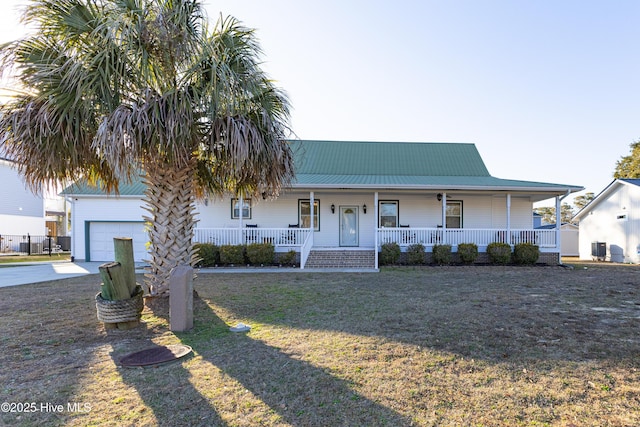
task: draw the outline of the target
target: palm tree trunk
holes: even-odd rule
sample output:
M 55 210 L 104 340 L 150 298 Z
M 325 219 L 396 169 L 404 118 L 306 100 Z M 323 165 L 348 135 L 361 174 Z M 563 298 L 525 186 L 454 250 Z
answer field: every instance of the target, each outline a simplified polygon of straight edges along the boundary
M 148 271 L 145 275 L 145 282 L 153 296 L 167 295 L 169 291 L 169 280 L 172 269 L 180 264 L 193 265 L 197 259 L 192 242 L 193 230 L 196 223 L 195 216 L 194 178 L 193 166 L 176 169 L 162 162 L 152 165 L 147 165 L 145 180 L 147 188 L 144 199 L 145 204 L 144 209 L 148 211 L 151 216 L 143 216 L 149 227 L 150 246 L 150 257 Z

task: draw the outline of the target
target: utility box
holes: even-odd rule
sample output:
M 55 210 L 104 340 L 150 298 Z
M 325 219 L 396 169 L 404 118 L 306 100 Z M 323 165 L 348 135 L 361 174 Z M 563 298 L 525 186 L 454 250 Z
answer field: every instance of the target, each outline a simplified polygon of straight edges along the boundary
M 592 242 L 591 247 L 591 251 L 592 259 L 600 261 L 604 261 L 606 258 L 606 242 Z
M 43 244 L 39 242 L 20 242 L 19 247 L 19 251 L 23 253 L 34 254 L 42 254 L 43 252 Z
M 63 251 L 68 252 L 71 250 L 71 237 L 69 236 L 57 236 L 56 239 L 57 244 L 60 245 L 60 249 Z

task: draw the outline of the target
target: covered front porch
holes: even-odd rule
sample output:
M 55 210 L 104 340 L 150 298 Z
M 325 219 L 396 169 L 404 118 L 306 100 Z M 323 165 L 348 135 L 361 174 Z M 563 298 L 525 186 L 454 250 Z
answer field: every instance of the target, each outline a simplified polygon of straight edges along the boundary
M 375 248 L 359 248 L 363 250 L 374 250 L 378 252 L 384 243 L 397 243 L 404 252 L 411 244 L 422 244 L 427 252 L 432 252 L 434 245 L 447 244 L 452 246 L 452 251 L 456 253 L 457 245 L 463 243 L 473 243 L 477 245 L 480 252 L 485 252 L 487 245 L 493 242 L 507 243 L 514 246 L 520 243 L 531 243 L 537 245 L 542 253 L 559 253 L 558 231 L 553 229 L 454 229 L 411 227 L 402 227 L 392 228 L 384 227 L 375 229 L 375 239 L 377 243 Z M 301 270 L 305 268 L 308 257 L 313 249 L 313 234 L 310 228 L 248 228 L 196 228 L 194 236 L 194 243 L 209 243 L 217 245 L 242 245 L 254 243 L 272 243 L 276 252 L 285 252 L 293 250 L 299 253 Z M 315 250 L 330 251 L 353 251 L 353 247 L 316 247 Z M 376 253 L 374 268 L 378 268 L 377 255 Z
M 235 223 L 219 227 L 203 227 L 195 229 L 194 242 L 221 245 L 244 245 L 254 243 L 272 243 L 277 254 L 293 250 L 299 254 L 300 269 L 304 269 L 312 251 L 328 251 L 341 252 L 347 256 L 354 251 L 375 251 L 375 259 L 371 268 L 378 268 L 378 253 L 384 243 L 396 242 L 404 252 L 411 244 L 423 244 L 427 253 L 432 252 L 434 245 L 450 244 L 454 253 L 460 243 L 475 243 L 482 254 L 491 242 L 500 242 L 514 246 L 520 243 L 533 243 L 539 247 L 541 253 L 560 253 L 560 229 L 533 229 L 532 202 L 543 198 L 545 194 L 475 191 L 440 192 L 431 190 L 340 191 L 319 189 L 314 191 L 300 191 L 290 192 L 276 200 L 253 202 L 239 198 L 209 206 L 201 212 L 209 217 L 203 220 L 205 226 L 213 221 L 209 219 L 229 215 L 226 206 L 231 206 L 232 218 L 236 216 Z M 560 205 L 563 196 L 556 196 L 556 206 Z

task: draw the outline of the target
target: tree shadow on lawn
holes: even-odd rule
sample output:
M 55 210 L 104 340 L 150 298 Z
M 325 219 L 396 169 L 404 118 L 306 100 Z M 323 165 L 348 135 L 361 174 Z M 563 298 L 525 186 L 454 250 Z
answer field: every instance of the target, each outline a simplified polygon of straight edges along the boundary
M 378 337 L 454 353 L 470 358 L 499 362 L 514 360 L 546 360 L 567 361 L 606 360 L 637 365 L 640 353 L 640 342 L 635 338 L 640 325 L 640 292 L 636 283 L 637 269 L 614 273 L 608 269 L 585 272 L 570 271 L 557 267 L 494 267 L 464 268 L 409 269 L 405 272 L 371 274 L 321 274 L 262 276 L 258 281 L 245 283 L 229 275 L 217 275 L 215 288 L 201 284 L 199 292 L 239 318 L 296 328 L 347 332 L 351 334 Z
M 121 364 L 121 359 L 129 354 L 158 346 L 160 345 L 147 339 L 144 343 L 138 342 L 134 348 L 126 343 L 122 345 L 115 345 L 110 355 L 123 381 L 128 385 L 134 387 L 140 397 L 148 408 L 152 410 L 158 425 L 223 426 L 227 425 L 216 410 L 193 384 L 191 380 L 191 374 L 185 364 L 194 358 L 192 354 L 171 362 L 141 367 L 126 367 Z M 156 317 L 169 323 L 168 306 L 168 298 L 146 299 L 143 315 L 142 327 L 146 327 L 145 320 L 145 314 L 148 310 Z M 137 328 L 126 332 L 130 334 L 141 330 Z M 160 328 L 155 328 L 155 336 L 159 333 Z
M 194 355 L 191 362 L 176 362 L 153 369 L 118 368 L 126 383 L 134 387 L 162 425 L 180 424 L 216 426 L 226 425 L 223 413 L 233 412 L 233 425 L 269 425 L 284 421 L 295 426 L 356 425 L 388 425 L 392 426 L 411 425 L 411 421 L 391 409 L 370 400 L 354 391 L 347 382 L 318 367 L 298 359 L 243 333 L 229 332 L 229 326 L 219 318 L 206 301 L 196 296 L 194 298 L 194 327 L 191 331 L 174 333 L 182 343 L 193 347 Z M 154 314 L 166 318 L 167 311 L 159 307 Z M 119 355 L 116 362 L 124 355 Z

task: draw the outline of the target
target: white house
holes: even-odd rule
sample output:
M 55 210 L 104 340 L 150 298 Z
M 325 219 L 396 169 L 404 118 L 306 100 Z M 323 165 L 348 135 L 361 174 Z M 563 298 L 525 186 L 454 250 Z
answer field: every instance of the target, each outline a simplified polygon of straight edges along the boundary
M 46 234 L 44 204 L 43 197 L 35 194 L 26 188 L 24 181 L 18 173 L 14 162 L 0 157 L 0 236 L 5 235 L 37 235 L 41 236 Z M 0 251 L 7 249 L 3 246 Z M 5 246 L 9 244 L 3 240 Z
M 435 244 L 451 244 L 454 251 L 459 243 L 476 243 L 482 253 L 490 242 L 499 241 L 515 244 L 527 241 L 538 245 L 546 262 L 559 262 L 560 230 L 534 230 L 531 214 L 534 202 L 556 197 L 557 213 L 562 198 L 583 188 L 578 186 L 504 179 L 491 177 L 474 144 L 437 143 L 303 141 L 291 141 L 296 171 L 296 181 L 276 200 L 229 198 L 203 201 L 198 204 L 199 219 L 193 240 L 218 244 L 272 242 L 279 253 L 295 249 L 300 255 L 301 267 L 334 264 L 346 266 L 352 257 L 377 268 L 377 254 L 383 242 L 396 242 L 404 248 L 413 243 L 422 243 L 429 253 Z M 144 258 L 146 239 L 142 217 L 141 198 L 145 187 L 139 182 L 122 186 L 118 198 L 79 182 L 62 192 L 72 201 L 73 255 L 78 259 L 104 261 L 113 259 L 111 238 L 120 235 L 133 236 L 137 259 Z
M 587 205 L 576 214 L 574 219 L 579 221 L 579 253 L 580 259 L 587 260 L 597 259 L 617 262 L 640 263 L 640 179 L 617 179 L 612 182 Z

